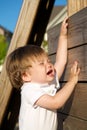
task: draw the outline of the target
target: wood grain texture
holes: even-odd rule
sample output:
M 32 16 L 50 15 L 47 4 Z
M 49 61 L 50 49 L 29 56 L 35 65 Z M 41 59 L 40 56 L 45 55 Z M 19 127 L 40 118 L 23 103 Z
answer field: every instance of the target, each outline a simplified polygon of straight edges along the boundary
M 69 25 L 68 34 L 68 48 L 70 48 L 82 45 L 85 43 L 87 43 L 87 7 L 81 10 L 77 13 L 70 17 L 68 21 Z
M 87 81 L 87 44 L 76 48 L 74 48 L 68 51 L 68 63 L 66 67 L 66 69 L 64 73 L 63 79 L 66 80 L 69 78 L 70 73 L 70 69 L 72 66 L 74 62 L 74 61 L 78 61 L 79 65 L 79 66 L 81 69 L 80 76 L 79 77 L 79 81 Z
M 68 49 L 79 46 L 84 45 L 86 42 L 87 44 L 87 7 L 81 10 L 77 13 L 70 17 L 69 16 L 68 25 L 69 23 L 68 28 Z M 59 35 L 60 31 L 61 23 L 55 26 L 55 27 L 48 30 L 48 49 L 49 55 L 55 53 L 57 51 L 57 47 Z
M 62 113 L 73 116 L 73 117 L 83 120 L 87 120 L 87 83 L 78 83 L 76 86 L 75 91 L 74 91 L 69 99 L 64 106 L 65 107 L 62 107 L 59 111 Z M 64 84 L 61 85 L 64 86 Z
M 60 32 L 61 23 L 52 28 L 47 31 L 48 37 L 48 53 L 49 55 L 55 53 L 57 51 L 58 41 L 59 36 Z
M 14 91 L 12 93 L 11 100 L 9 101 L 9 105 L 5 116 L 7 117 L 5 118 L 2 125 L 1 126 L 1 130 L 15 130 L 13 129 L 17 130 L 17 127 L 16 129 L 18 122 L 19 112 L 20 108 L 20 104 L 21 100 L 20 91 L 17 91 L 15 88 Z
M 61 81 L 67 81 L 69 77 L 70 73 L 70 70 L 74 62 L 74 61 L 78 61 L 79 62 L 79 66 L 81 69 L 80 76 L 79 77 L 79 81 L 87 81 L 87 45 L 85 45 L 75 48 L 72 49 L 68 51 L 68 62 L 65 70 L 61 79 Z M 52 63 L 55 63 L 55 60 L 56 54 L 54 54 L 48 57 L 51 59 Z
M 71 16 L 79 11 L 85 7 L 87 7 L 87 0 L 67 0 L 68 10 L 68 16 Z
M 58 129 L 56 130 L 87 130 L 87 120 L 83 120 L 78 118 L 76 118 L 72 116 L 66 115 L 59 113 L 58 114 Z

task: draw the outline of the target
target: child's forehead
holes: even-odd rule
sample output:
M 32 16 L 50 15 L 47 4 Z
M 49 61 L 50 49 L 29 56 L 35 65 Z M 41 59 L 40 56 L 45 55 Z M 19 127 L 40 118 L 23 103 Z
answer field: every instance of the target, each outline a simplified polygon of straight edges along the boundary
M 40 54 L 32 55 L 33 56 L 29 57 L 29 61 L 31 61 L 31 63 L 34 62 L 47 60 L 49 59 L 48 56 L 48 54 L 46 53 L 38 53 Z
M 40 60 L 49 59 L 48 56 L 49 55 L 47 55 L 43 54 L 45 55 L 40 55 L 35 59 Z

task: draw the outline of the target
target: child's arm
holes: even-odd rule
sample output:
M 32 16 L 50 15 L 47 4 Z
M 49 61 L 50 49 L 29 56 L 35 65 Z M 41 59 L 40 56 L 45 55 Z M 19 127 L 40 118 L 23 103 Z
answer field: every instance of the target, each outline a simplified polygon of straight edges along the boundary
M 67 28 L 68 24 L 67 21 L 67 17 L 63 22 L 61 26 L 60 34 L 59 39 L 57 52 L 56 57 L 56 61 L 54 66 L 58 75 L 59 80 L 64 70 L 65 66 L 67 62 Z
M 44 108 L 49 109 L 58 109 L 62 107 L 68 99 L 73 91 L 75 87 L 76 83 L 77 85 L 78 80 L 78 76 L 80 72 L 80 68 L 78 68 L 78 64 L 76 61 L 71 69 L 71 74 L 69 80 L 64 86 L 61 90 L 56 93 L 55 96 L 51 96 L 46 94 L 40 97 L 35 104 Z

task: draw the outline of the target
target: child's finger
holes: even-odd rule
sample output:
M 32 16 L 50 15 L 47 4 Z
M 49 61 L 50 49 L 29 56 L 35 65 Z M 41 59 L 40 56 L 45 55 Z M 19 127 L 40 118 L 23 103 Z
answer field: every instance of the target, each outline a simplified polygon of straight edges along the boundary
M 81 69 L 79 68 L 78 67 L 77 74 L 79 74 Z
M 64 24 L 67 23 L 68 19 L 68 17 L 66 17 L 63 21 Z
M 75 61 L 76 69 L 77 74 L 81 73 L 80 72 L 80 66 L 79 68 L 78 63 L 79 62 Z
M 80 68 L 78 67 L 78 63 L 79 62 L 75 61 L 72 68 L 71 67 L 71 72 L 73 72 L 75 74 L 79 74 L 80 72 Z
M 62 25 L 64 28 L 68 27 L 68 25 L 67 18 L 65 18 L 62 24 Z
M 75 74 L 77 71 L 78 65 L 79 64 L 75 61 L 71 69 L 71 73 L 72 72 Z

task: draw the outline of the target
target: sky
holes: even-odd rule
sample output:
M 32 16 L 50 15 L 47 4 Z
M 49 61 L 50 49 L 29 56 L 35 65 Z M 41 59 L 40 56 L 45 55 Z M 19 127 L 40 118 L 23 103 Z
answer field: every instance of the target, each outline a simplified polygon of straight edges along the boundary
M 20 15 L 20 10 L 22 6 L 23 0 L 0 0 L 0 25 L 4 27 L 8 30 L 12 32 L 14 32 L 15 27 L 18 19 L 19 13 Z M 59 5 L 57 6 L 62 5 L 66 5 L 67 1 L 68 0 L 55 0 L 55 5 Z

